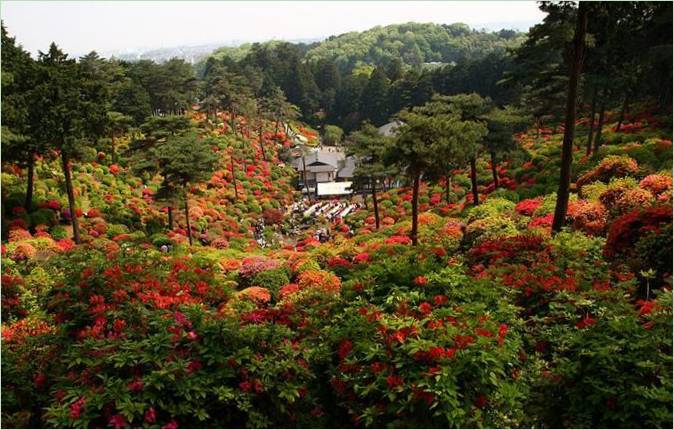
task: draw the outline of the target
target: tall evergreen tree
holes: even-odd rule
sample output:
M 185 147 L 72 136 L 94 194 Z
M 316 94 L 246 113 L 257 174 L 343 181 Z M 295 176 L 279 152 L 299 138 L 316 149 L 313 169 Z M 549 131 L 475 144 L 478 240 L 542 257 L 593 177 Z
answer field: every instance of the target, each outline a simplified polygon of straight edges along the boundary
M 389 80 L 382 67 L 378 67 L 372 73 L 361 95 L 360 110 L 361 118 L 370 121 L 375 125 L 383 125 L 387 120 L 389 115 L 390 109 L 388 102 L 389 98 Z
M 31 93 L 36 82 L 36 70 L 35 63 L 27 52 L 20 46 L 16 44 L 15 38 L 9 37 L 3 24 L 1 28 L 2 36 L 2 106 L 2 159 L 6 162 L 12 162 L 27 169 L 27 178 L 24 208 L 29 212 L 32 208 L 35 164 L 35 154 L 42 152 L 45 142 L 37 138 L 34 134 L 31 125 L 30 116 L 40 107 L 32 103 Z
M 80 244 L 80 235 L 75 196 L 72 180 L 71 164 L 81 153 L 82 149 L 91 144 L 87 139 L 96 127 L 99 118 L 97 105 L 106 101 L 89 98 L 95 96 L 95 92 L 85 91 L 85 87 L 91 83 L 84 82 L 87 78 L 74 60 L 69 59 L 53 42 L 47 53 L 40 52 L 38 62 L 38 83 L 33 90 L 31 102 L 41 107 L 32 112 L 31 122 L 37 139 L 49 143 L 60 152 L 71 221 L 74 241 Z
M 483 98 L 475 93 L 470 93 L 438 98 L 437 101 L 446 103 L 450 110 L 459 116 L 464 121 L 483 124 L 485 121 L 484 117 L 490 109 L 491 104 L 491 100 Z M 479 205 L 479 197 L 477 179 L 477 171 L 476 166 L 477 162 L 477 158 L 484 142 L 480 139 L 468 139 L 464 147 L 470 167 L 471 186 L 473 197 L 473 203 L 475 206 Z
M 394 144 L 390 145 L 384 155 L 384 164 L 397 166 L 407 177 L 412 184 L 413 189 L 412 202 L 412 229 L 410 235 L 413 245 L 418 245 L 418 204 L 420 183 L 423 175 L 432 175 L 442 167 L 447 167 L 446 160 L 465 157 L 466 148 L 474 148 L 487 132 L 486 126 L 481 122 L 462 118 L 460 113 L 453 108 L 443 106 L 444 100 L 437 100 L 426 105 L 410 110 L 403 111 L 397 115 L 403 124 L 398 130 L 398 134 Z
M 484 140 L 484 146 L 489 153 L 494 183 L 494 187 L 498 189 L 499 181 L 497 170 L 497 155 L 508 153 L 515 149 L 517 142 L 514 138 L 514 134 L 525 130 L 531 120 L 515 108 L 507 106 L 503 108 L 494 108 L 482 117 L 486 120 L 488 132 Z
M 578 7 L 575 30 L 572 48 L 573 60 L 569 68 L 569 80 L 566 109 L 565 129 L 562 147 L 562 156 L 560 178 L 556 204 L 552 226 L 552 232 L 559 232 L 564 224 L 568 206 L 573 144 L 575 129 L 578 84 L 581 75 L 583 63 L 589 10 L 587 2 L 580 2 Z
M 377 193 L 379 185 L 384 179 L 392 173 L 392 168 L 384 165 L 383 161 L 384 155 L 393 139 L 379 134 L 378 129 L 369 123 L 365 123 L 360 129 L 350 134 L 348 138 L 347 154 L 356 158 L 356 167 L 354 173 L 352 189 L 369 189 L 372 196 L 376 230 L 380 228 L 380 218 Z
M 162 174 L 165 179 L 165 184 L 171 187 L 175 194 L 180 195 L 183 199 L 187 234 L 191 246 L 193 242 L 189 212 L 189 200 L 190 186 L 209 179 L 216 167 L 218 159 L 217 155 L 212 149 L 213 141 L 210 139 L 200 138 L 196 132 L 189 132 L 170 136 L 163 145 L 159 146 L 156 153 L 158 162 L 162 167 Z

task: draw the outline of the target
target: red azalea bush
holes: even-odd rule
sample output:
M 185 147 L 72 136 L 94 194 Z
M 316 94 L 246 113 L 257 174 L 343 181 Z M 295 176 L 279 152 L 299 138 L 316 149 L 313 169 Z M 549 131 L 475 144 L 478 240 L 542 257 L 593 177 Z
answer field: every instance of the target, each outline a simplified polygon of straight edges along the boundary
M 612 224 L 609 229 L 605 250 L 605 255 L 609 257 L 613 257 L 620 254 L 629 254 L 634 248 L 639 239 L 648 232 L 656 231 L 668 224 L 672 224 L 672 208 L 667 206 L 660 206 L 644 209 L 636 209 L 629 213 L 615 220 Z
M 272 209 L 268 209 L 264 211 L 262 215 L 266 223 L 270 225 L 274 225 L 279 224 L 283 222 L 283 214 L 280 210 Z
M 379 427 L 385 426 L 406 427 L 496 427 L 523 421 L 522 398 L 525 380 L 520 377 L 521 362 L 518 357 L 520 345 L 519 328 L 513 317 L 513 309 L 505 305 L 500 294 L 482 282 L 472 281 L 463 275 L 461 267 L 453 267 L 431 276 L 423 292 L 397 293 L 395 300 L 379 305 L 366 305 L 345 310 L 343 324 L 331 334 L 337 346 L 338 353 L 330 383 L 336 394 L 339 407 L 344 408 L 352 426 Z M 435 294 L 457 281 L 461 283 L 453 302 L 449 302 L 446 296 Z M 479 356 L 486 358 L 481 366 L 470 365 Z M 471 297 L 481 297 L 479 306 Z
M 532 216 L 535 211 L 540 207 L 542 202 L 542 198 L 535 198 L 531 199 L 521 200 L 515 207 L 515 209 L 519 214 L 527 216 Z

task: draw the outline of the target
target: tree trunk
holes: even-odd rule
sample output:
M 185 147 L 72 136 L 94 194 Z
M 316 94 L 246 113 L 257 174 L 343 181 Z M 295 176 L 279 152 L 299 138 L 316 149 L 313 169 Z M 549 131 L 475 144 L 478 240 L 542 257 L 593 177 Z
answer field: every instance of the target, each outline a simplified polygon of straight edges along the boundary
M 173 211 L 172 206 L 168 206 L 167 208 L 168 214 L 168 228 L 169 230 L 173 230 L 174 226 Z
M 27 180 L 27 184 L 25 200 L 24 207 L 27 213 L 32 210 L 33 193 L 34 185 L 34 179 L 35 157 L 32 153 L 29 156 L 28 165 Z
M 418 246 L 418 202 L 420 183 L 420 174 L 416 173 L 414 177 L 413 184 L 412 207 L 412 227 L 410 237 L 413 246 Z
M 186 228 L 190 246 L 192 246 L 193 242 L 189 215 L 188 196 L 186 193 L 184 200 L 184 206 L 186 221 Z
M 258 131 L 258 138 L 262 153 L 264 161 L 268 161 L 267 158 L 266 154 L 263 140 L 262 136 L 263 132 L 263 124 L 261 120 L 260 125 Z
M 477 187 L 478 187 L 477 181 L 476 166 L 476 158 L 474 155 L 470 160 L 470 165 L 471 173 L 470 171 L 471 178 L 473 201 L 474 206 L 479 205 L 479 196 Z
M 585 36 L 587 28 L 588 16 L 587 2 L 579 2 L 576 26 L 574 38 L 574 60 L 569 72 L 569 81 L 566 106 L 565 128 L 563 140 L 562 161 L 559 185 L 552 227 L 553 233 L 559 232 L 564 224 L 568 207 L 569 191 L 573 144 L 575 128 L 578 82 L 581 74 L 584 56 Z
M 615 132 L 619 132 L 623 121 L 624 121 L 625 115 L 628 109 L 629 105 L 629 98 L 628 93 L 626 93 L 619 117 L 619 119 L 615 129 Z
M 592 151 L 592 145 L 594 129 L 594 123 L 596 111 L 596 104 L 598 92 L 598 88 L 599 87 L 595 86 L 592 97 L 590 117 L 589 129 L 586 148 L 586 155 L 590 155 Z
M 232 156 L 230 164 L 231 168 L 232 180 L 234 188 L 235 196 L 235 200 L 238 201 L 238 192 L 234 166 L 234 160 Z
M 605 119 L 605 103 L 606 102 L 602 101 L 597 127 L 596 135 L 594 139 L 594 143 L 592 153 L 595 154 L 598 150 L 602 143 L 602 131 Z M 605 95 L 607 94 L 603 93 L 605 97 Z
M 81 243 L 78 219 L 76 215 L 75 200 L 70 168 L 69 165 L 69 159 L 65 151 L 62 151 L 62 165 L 64 173 L 70 213 L 71 223 L 73 230 L 73 238 L 76 244 L 80 244 Z
M 490 151 L 491 163 L 492 175 L 493 173 L 494 189 L 495 189 L 499 187 L 499 183 L 498 174 L 496 166 L 496 155 L 495 151 Z
M 230 121 L 230 125 L 235 136 L 238 136 L 238 133 L 236 125 L 236 118 L 235 120 L 236 115 L 233 109 L 230 109 L 230 116 L 231 114 Z
M 113 132 L 111 135 L 111 152 L 112 162 L 113 164 L 116 163 L 117 159 L 116 154 L 115 135 Z
M 307 190 L 307 194 L 309 194 L 309 189 L 306 176 L 306 166 L 305 157 L 306 156 L 302 155 L 302 159 L 303 169 L 302 173 L 304 188 L 305 186 Z
M 372 180 L 372 192 L 373 204 L 375 220 L 375 225 L 377 230 L 379 230 L 380 226 L 380 219 L 379 214 L 377 197 L 376 190 L 376 181 L 373 177 Z

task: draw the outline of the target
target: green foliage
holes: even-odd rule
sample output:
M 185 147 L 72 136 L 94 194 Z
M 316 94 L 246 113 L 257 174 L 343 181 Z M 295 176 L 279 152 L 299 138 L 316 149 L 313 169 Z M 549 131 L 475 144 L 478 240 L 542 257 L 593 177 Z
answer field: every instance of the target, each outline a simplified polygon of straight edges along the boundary
M 307 51 L 307 61 L 314 62 L 325 60 L 333 62 L 342 70 L 351 70 L 359 62 L 375 65 L 386 65 L 397 59 L 408 65 L 417 66 L 427 62 L 439 62 L 448 63 L 458 60 L 462 57 L 479 57 L 494 51 L 503 51 L 507 48 L 514 47 L 521 41 L 521 37 L 504 38 L 500 33 L 488 33 L 471 30 L 464 24 L 441 25 L 431 24 L 407 23 L 374 28 L 365 32 L 352 32 L 330 38 Z
M 511 201 L 503 198 L 491 197 L 482 204 L 472 208 L 468 211 L 467 222 L 470 222 L 494 216 L 505 216 L 512 215 L 514 212 L 515 204 Z
M 323 138 L 323 142 L 324 144 L 333 146 L 341 143 L 344 134 L 342 129 L 336 126 L 332 125 L 327 125 L 324 127 Z

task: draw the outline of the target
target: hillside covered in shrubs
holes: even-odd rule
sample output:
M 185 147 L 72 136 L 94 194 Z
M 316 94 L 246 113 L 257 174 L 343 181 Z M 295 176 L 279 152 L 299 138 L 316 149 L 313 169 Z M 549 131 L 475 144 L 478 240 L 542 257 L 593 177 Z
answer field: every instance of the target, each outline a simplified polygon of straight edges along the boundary
M 98 58 L 70 62 L 55 45 L 37 61 L 30 59 L 3 29 L 2 304 L 2 420 L 5 427 L 103 428 L 366 427 L 615 428 L 631 427 L 670 428 L 672 421 L 672 113 L 650 94 L 630 94 L 628 110 L 615 97 L 598 111 L 596 102 L 579 100 L 571 116 L 537 115 L 532 105 L 504 106 L 478 93 L 437 95 L 394 116 L 403 122 L 396 136 L 383 136 L 366 122 L 337 143 L 359 158 L 353 183 L 362 206 L 344 218 L 300 217 L 291 208 L 303 200 L 292 158 L 326 139 L 304 122 L 279 88 L 251 90 L 236 74 L 223 71 L 202 82 L 204 96 L 176 112 L 159 112 L 136 121 L 129 112 L 90 109 L 106 90 L 117 107 L 135 78 L 100 83 L 93 71 L 111 64 Z M 587 4 L 551 6 L 540 31 L 581 21 Z M 597 2 L 589 17 L 616 13 L 609 4 Z M 48 90 L 64 86 L 80 92 L 56 97 Z M 33 89 L 4 75 L 33 79 Z M 72 118 L 68 127 L 55 127 L 54 118 Z M 317 240 L 318 229 L 330 229 L 329 241 Z M 566 167 L 570 184 L 559 188 Z M 534 30 L 522 49 L 532 49 Z M 39 109 L 27 102 L 43 97 Z

